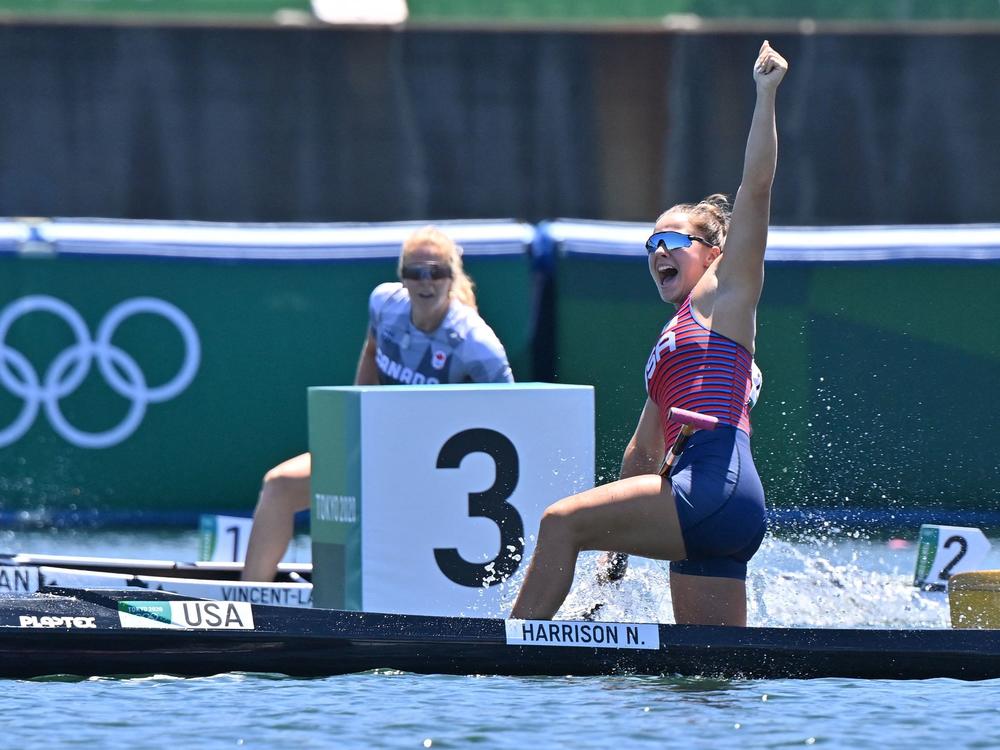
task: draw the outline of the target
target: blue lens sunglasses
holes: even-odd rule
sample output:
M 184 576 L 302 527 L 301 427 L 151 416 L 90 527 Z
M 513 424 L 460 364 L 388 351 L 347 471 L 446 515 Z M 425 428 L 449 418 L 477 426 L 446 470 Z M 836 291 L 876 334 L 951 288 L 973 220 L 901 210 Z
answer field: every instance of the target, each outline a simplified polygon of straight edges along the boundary
M 647 240 L 645 244 L 646 249 L 649 254 L 654 253 L 661 245 L 667 253 L 668 252 L 679 249 L 691 247 L 694 241 L 700 242 L 711 248 L 712 243 L 701 237 L 670 230 L 671 231 L 654 232 Z

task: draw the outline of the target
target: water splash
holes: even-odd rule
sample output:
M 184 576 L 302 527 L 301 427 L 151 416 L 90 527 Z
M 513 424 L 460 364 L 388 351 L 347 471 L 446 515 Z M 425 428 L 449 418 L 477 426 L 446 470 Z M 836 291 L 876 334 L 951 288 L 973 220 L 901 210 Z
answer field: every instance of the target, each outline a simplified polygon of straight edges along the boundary
M 893 559 L 884 543 L 846 535 L 842 538 L 826 537 L 788 541 L 768 536 L 751 563 L 748 581 L 748 624 L 757 626 L 859 628 L 948 628 L 950 623 L 946 594 L 921 592 L 912 585 L 913 570 L 908 557 Z M 594 616 L 595 620 L 673 623 L 667 564 L 633 557 L 626 578 L 612 584 L 597 583 L 598 552 L 580 555 L 573 588 L 557 616 L 562 619 L 578 619 L 601 604 Z M 507 616 L 523 577 L 522 569 L 505 583 L 502 610 L 490 616 Z
M 947 628 L 950 624 L 946 595 L 922 592 L 912 585 L 912 570 L 887 569 L 883 558 L 864 560 L 856 546 L 846 561 L 832 561 L 825 556 L 821 543 L 813 549 L 775 539 L 768 539 L 752 563 L 748 582 L 749 598 L 748 621 L 754 625 L 792 627 L 796 626 L 865 628 L 870 627 L 896 628 L 913 627 Z M 829 550 L 840 546 L 829 542 Z

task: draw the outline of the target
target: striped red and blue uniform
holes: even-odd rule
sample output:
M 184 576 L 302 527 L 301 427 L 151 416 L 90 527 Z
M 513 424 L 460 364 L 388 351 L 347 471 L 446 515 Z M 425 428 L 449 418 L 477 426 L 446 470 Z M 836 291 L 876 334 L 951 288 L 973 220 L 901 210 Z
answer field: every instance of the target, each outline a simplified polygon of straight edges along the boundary
M 701 325 L 692 315 L 690 296 L 681 306 L 673 319 L 665 326 L 648 359 L 645 372 L 647 393 L 658 407 L 666 445 L 671 446 L 681 428 L 680 424 L 668 422 L 669 409 L 675 407 L 716 417 L 720 424 L 732 426 L 751 434 L 748 402 L 752 386 L 751 377 L 752 357 L 745 347 Z
M 682 426 L 668 421 L 669 409 L 675 407 L 716 417 L 719 421 L 714 430 L 698 430 L 690 439 L 669 477 L 688 557 L 671 562 L 671 571 L 692 575 L 746 578 L 747 561 L 757 552 L 767 528 L 764 492 L 750 452 L 749 401 L 752 389 L 752 356 L 745 347 L 703 326 L 694 318 L 689 297 L 662 331 L 647 362 L 645 373 L 648 396 L 658 407 L 667 450 L 672 445 Z

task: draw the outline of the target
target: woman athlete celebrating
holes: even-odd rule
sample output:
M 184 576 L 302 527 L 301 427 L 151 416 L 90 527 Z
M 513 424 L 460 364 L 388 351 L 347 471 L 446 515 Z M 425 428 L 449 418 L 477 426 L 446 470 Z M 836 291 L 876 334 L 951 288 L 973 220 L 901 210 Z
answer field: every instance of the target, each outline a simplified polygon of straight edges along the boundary
M 510 617 L 542 620 L 553 617 L 571 589 L 577 555 L 584 550 L 607 550 L 671 561 L 671 588 L 675 622 L 741 626 L 746 624 L 746 565 L 762 541 L 767 526 L 763 490 L 750 453 L 748 408 L 757 305 L 762 289 L 771 190 L 776 164 L 775 96 L 788 64 L 765 40 L 753 68 L 757 97 L 746 148 L 743 174 L 730 217 L 723 196 L 712 196 L 699 203 L 676 205 L 659 216 L 647 244 L 649 269 L 661 298 L 678 310 L 663 330 L 646 365 L 647 401 L 623 457 L 620 480 L 558 501 L 547 509 L 541 521 L 536 549 Z M 695 432 L 669 477 L 656 472 L 681 426 L 667 421 L 671 407 L 697 411 L 719 419 L 715 430 Z

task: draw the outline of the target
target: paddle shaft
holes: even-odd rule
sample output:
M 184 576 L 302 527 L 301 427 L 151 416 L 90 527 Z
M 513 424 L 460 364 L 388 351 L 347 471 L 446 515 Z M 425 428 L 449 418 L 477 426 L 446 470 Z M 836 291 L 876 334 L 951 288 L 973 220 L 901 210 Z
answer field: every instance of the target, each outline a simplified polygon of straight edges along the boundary
M 660 468 L 658 474 L 663 477 L 669 477 L 670 474 L 677 460 L 685 448 L 691 436 L 696 432 L 696 428 L 689 424 L 684 424 L 676 438 L 671 448 L 666 452 Z

